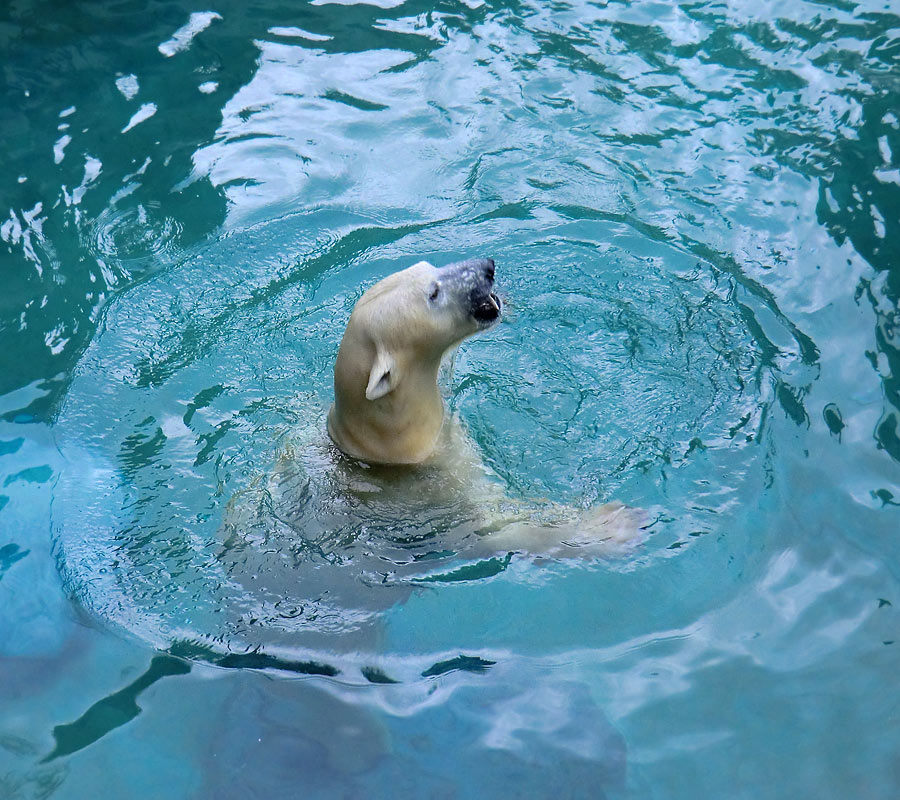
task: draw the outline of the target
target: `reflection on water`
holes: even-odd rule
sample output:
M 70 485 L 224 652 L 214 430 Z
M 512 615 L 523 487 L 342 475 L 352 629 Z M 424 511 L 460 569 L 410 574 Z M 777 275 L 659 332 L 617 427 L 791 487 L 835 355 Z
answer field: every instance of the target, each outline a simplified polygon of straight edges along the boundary
M 273 791 L 287 786 L 298 744 L 318 792 L 367 786 L 375 797 L 395 789 L 467 794 L 503 783 L 512 759 L 534 788 L 577 797 L 584 786 L 619 787 L 624 779 L 640 796 L 735 793 L 891 797 L 893 706 L 878 699 L 895 666 L 896 510 L 900 495 L 900 352 L 897 341 L 900 221 L 900 17 L 888 2 L 438 2 L 255 4 L 226 0 L 204 8 L 154 1 L 139 15 L 129 3 L 54 6 L 22 1 L 0 9 L 4 166 L 0 196 L 0 652 L 63 654 L 68 624 L 46 536 L 52 491 L 54 553 L 68 592 L 101 624 L 190 658 L 293 675 L 332 675 L 305 712 L 291 681 L 258 683 L 239 668 L 209 691 L 220 718 L 235 725 L 221 746 L 238 763 L 266 763 Z M 338 339 L 353 302 L 375 278 L 423 256 L 441 263 L 476 252 L 495 256 L 510 312 L 507 323 L 459 352 L 448 398 L 506 493 L 583 504 L 617 498 L 652 509 L 658 519 L 642 552 L 625 562 L 560 564 L 514 559 L 470 579 L 401 586 L 376 583 L 399 560 L 358 527 L 332 530 L 309 502 L 278 536 L 237 533 L 227 505 L 249 497 L 269 533 L 280 521 L 263 488 L 290 446 L 319 439 Z M 109 758 L 131 730 L 152 730 L 152 713 L 132 714 L 126 726 L 87 725 L 148 668 L 148 655 L 135 675 L 116 675 L 34 730 L 0 729 L 0 770 L 18 793 L 65 784 L 72 796 L 96 794 L 97 775 L 78 766 Z M 226 796 L 243 780 L 194 743 L 148 767 L 181 787 L 198 764 L 209 796 Z M 446 569 L 459 543 L 441 538 L 454 509 L 412 508 L 403 528 Z M 57 725 L 91 747 L 38 769 Z M 308 523 L 330 538 L 320 561 L 299 552 Z M 334 469 L 309 448 L 301 472 L 321 487 Z M 333 743 L 308 731 L 329 714 L 348 723 Z M 201 685 L 191 676 L 157 684 L 141 700 Z M 9 721 L 36 719 L 33 703 L 11 695 Z M 47 678 L 42 705 L 54 709 L 69 690 Z M 103 658 L 86 656 L 84 673 L 103 675 Z M 447 751 L 458 752 L 463 770 L 447 771 Z M 261 750 L 244 731 L 272 734 Z M 170 753 L 159 731 L 150 750 Z

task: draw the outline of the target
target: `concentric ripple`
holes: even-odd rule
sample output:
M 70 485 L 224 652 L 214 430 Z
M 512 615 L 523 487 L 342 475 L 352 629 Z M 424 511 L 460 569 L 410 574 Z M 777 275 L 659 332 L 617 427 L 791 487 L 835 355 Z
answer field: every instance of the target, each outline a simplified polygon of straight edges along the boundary
M 428 252 L 453 232 L 440 225 L 400 239 L 396 245 L 365 247 L 366 229 L 356 230 L 272 280 L 270 266 L 252 262 L 258 243 L 283 241 L 290 219 L 227 238 L 180 266 L 122 295 L 109 310 L 104 330 L 85 355 L 56 428 L 64 456 L 82 467 L 65 474 L 57 491 L 57 554 L 70 589 L 98 616 L 162 647 L 199 647 L 198 652 L 338 652 L 373 652 L 399 605 L 418 594 L 494 582 L 499 593 L 559 579 L 580 566 L 546 564 L 535 572 L 526 559 L 475 561 L 466 553 L 477 518 L 464 502 L 430 506 L 428 484 L 446 479 L 425 469 L 385 478 L 337 458 L 324 433 L 334 355 L 349 309 L 367 282 Z M 689 253 L 619 225 L 561 220 L 541 234 L 491 242 L 500 288 L 511 309 L 506 323 L 462 346 L 448 397 L 505 492 L 519 498 L 545 498 L 582 505 L 614 498 L 647 507 L 658 517 L 654 535 L 636 562 L 611 563 L 601 571 L 639 566 L 721 523 L 734 496 L 761 479 L 762 448 L 754 441 L 767 390 L 766 368 L 732 279 Z M 707 486 L 710 466 L 731 472 L 727 485 Z M 340 261 L 361 237 L 366 258 Z M 491 646 L 517 647 L 517 632 L 512 631 Z M 211 263 L 229 264 L 230 279 L 209 270 Z
M 121 206 L 113 205 L 106 208 L 86 227 L 84 245 L 89 252 L 99 259 L 126 267 L 133 263 L 152 260 L 163 261 L 178 251 L 182 229 L 181 223 L 163 211 L 160 203 L 153 201 L 132 205 Z

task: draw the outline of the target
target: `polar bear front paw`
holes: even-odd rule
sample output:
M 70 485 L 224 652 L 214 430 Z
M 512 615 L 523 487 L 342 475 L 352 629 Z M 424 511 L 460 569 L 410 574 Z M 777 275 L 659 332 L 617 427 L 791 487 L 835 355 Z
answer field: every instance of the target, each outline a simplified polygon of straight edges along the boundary
M 630 554 L 646 539 L 646 527 L 649 521 L 646 511 L 615 501 L 587 509 L 573 522 L 563 526 L 561 543 L 570 550 L 570 557 L 620 557 Z
M 645 540 L 648 515 L 643 509 L 627 506 L 620 502 L 610 502 L 545 523 L 520 520 L 509 523 L 484 537 L 492 551 L 517 551 L 535 556 L 559 558 L 609 558 L 626 556 L 632 552 Z

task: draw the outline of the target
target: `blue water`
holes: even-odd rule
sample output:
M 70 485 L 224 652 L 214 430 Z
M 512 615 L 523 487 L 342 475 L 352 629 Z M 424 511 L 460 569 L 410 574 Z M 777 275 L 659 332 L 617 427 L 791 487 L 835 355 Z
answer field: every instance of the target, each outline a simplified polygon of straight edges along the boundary
M 896 699 L 900 557 L 900 346 L 900 9 L 888 2 L 466 2 L 276 3 L 22 3 L 0 9 L 2 156 L 0 199 L 0 798 L 443 797 L 896 798 L 900 784 L 900 704 Z M 299 533 L 322 528 L 316 492 L 332 475 L 322 442 L 334 356 L 352 304 L 375 279 L 424 257 L 438 264 L 476 255 L 493 256 L 508 313 L 502 325 L 464 344 L 447 376 L 447 399 L 510 498 L 544 497 L 578 506 L 616 499 L 649 510 L 647 541 L 627 559 L 554 561 L 516 557 L 456 573 L 459 509 L 417 505 L 414 474 L 396 479 L 411 500 L 406 518 L 324 530 L 309 548 Z M 288 521 L 263 487 L 289 453 L 303 463 Z

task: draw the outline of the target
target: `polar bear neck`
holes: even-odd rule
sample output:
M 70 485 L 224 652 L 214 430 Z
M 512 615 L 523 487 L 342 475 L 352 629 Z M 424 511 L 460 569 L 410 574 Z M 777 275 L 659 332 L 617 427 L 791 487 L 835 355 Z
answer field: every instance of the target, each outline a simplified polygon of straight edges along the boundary
M 494 324 L 501 317 L 501 303 L 493 292 L 494 262 L 490 259 L 472 259 L 438 268 L 423 260 L 382 279 L 364 293 L 355 304 L 342 339 L 334 369 L 335 402 L 328 417 L 328 430 L 335 445 L 346 454 L 372 464 L 417 464 L 427 459 L 435 449 L 445 414 L 437 380 L 442 357 L 466 338 Z
M 366 388 L 375 354 L 374 349 L 355 346 L 344 337 L 335 366 L 335 400 L 328 417 L 328 432 L 337 447 L 347 455 L 369 463 L 386 464 L 415 464 L 426 460 L 433 452 L 443 424 L 444 406 L 437 382 L 441 359 L 440 352 L 427 359 L 417 358 L 404 359 L 394 367 L 403 375 L 398 385 L 382 397 L 374 400 L 366 399 Z

